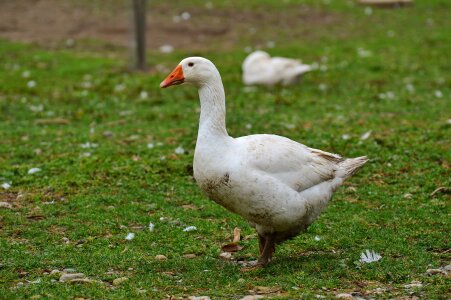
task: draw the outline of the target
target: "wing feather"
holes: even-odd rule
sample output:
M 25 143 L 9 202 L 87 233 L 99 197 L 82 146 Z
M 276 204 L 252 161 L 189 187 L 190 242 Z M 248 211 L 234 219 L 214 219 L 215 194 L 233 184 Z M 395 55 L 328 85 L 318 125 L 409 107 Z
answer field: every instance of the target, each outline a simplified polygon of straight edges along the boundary
M 242 153 L 247 159 L 251 167 L 258 169 L 274 177 L 299 192 L 326 181 L 334 179 L 340 163 L 343 159 L 341 156 L 316 149 L 311 148 L 286 138 L 274 135 L 252 135 L 235 139 L 242 145 L 241 149 L 245 149 Z

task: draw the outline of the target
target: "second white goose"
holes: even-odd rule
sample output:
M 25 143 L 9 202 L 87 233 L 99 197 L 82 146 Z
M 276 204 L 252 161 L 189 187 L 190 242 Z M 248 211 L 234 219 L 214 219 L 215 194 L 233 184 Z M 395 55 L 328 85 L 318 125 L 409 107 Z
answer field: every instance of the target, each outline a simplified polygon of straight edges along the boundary
M 305 73 L 309 72 L 313 69 L 310 65 L 302 64 L 299 60 L 281 57 L 272 57 L 264 51 L 259 50 L 253 52 L 247 56 L 242 65 L 243 75 L 243 82 L 247 85 L 266 85 L 270 86 L 278 84 L 286 86 L 298 82 Z

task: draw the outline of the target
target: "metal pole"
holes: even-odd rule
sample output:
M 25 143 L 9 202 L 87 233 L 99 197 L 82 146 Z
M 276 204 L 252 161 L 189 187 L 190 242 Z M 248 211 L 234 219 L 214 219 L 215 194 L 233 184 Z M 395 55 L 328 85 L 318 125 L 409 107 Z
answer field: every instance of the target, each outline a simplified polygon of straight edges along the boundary
M 133 0 L 134 22 L 134 38 L 135 42 L 134 45 L 135 51 L 134 56 L 134 63 L 135 69 L 140 70 L 146 70 L 146 4 L 147 0 Z

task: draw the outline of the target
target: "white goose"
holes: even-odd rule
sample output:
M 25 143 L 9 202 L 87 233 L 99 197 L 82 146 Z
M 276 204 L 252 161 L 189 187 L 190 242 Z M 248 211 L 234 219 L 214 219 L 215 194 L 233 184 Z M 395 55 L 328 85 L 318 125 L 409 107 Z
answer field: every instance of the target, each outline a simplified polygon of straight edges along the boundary
M 312 70 L 311 66 L 302 63 L 298 60 L 294 59 L 279 57 L 272 57 L 266 52 L 258 50 L 253 52 L 247 56 L 242 65 L 243 73 L 243 82 L 247 85 L 276 85 L 274 84 L 288 85 L 296 83 L 301 78 L 303 74 Z
M 190 57 L 182 60 L 172 73 L 159 86 L 163 88 L 183 83 L 192 84 L 198 88 L 201 106 L 200 121 L 193 166 L 196 182 L 209 198 L 229 210 L 242 216 L 256 228 L 259 237 L 260 253 L 259 265 L 265 265 L 270 261 L 275 250 L 275 245 L 295 236 L 306 229 L 326 207 L 333 193 L 341 184 L 367 161 L 366 157 L 346 159 L 338 155 L 311 148 L 281 136 L 264 134 L 246 136 L 238 138 L 229 137 L 225 123 L 225 93 L 220 75 L 213 62 L 201 57 Z

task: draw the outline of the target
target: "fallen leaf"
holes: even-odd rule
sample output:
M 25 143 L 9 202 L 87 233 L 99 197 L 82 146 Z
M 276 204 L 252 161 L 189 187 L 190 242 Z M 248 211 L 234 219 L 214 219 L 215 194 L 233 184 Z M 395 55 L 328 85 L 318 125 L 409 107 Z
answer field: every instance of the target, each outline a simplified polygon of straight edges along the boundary
M 163 274 L 167 276 L 172 276 L 170 277 L 176 276 L 176 273 L 171 271 L 164 271 L 160 273 Z
M 230 253 L 239 251 L 243 249 L 243 247 L 238 245 L 235 243 L 228 243 L 230 244 L 223 245 L 221 248 L 222 251 L 226 252 L 230 252 Z
M 45 219 L 45 216 L 43 215 L 29 215 L 28 214 L 27 219 L 32 220 L 36 220 L 34 221 L 41 220 Z
M 240 240 L 240 232 L 241 232 L 240 228 L 236 227 L 235 229 L 234 227 L 234 235 L 232 243 L 231 243 L 224 245 L 221 247 L 222 251 L 229 252 L 235 252 L 239 251 L 243 249 L 243 247 L 238 245 L 238 243 Z
M 240 228 L 236 227 L 235 229 L 234 227 L 234 237 L 232 243 L 238 243 L 240 240 L 240 232 L 241 232 Z
M 449 192 L 451 189 L 444 187 L 438 187 L 440 188 L 436 188 L 430 195 L 431 197 L 435 196 L 438 193 L 449 193 Z
M 69 120 L 62 118 L 54 118 L 52 119 L 37 119 L 35 122 L 36 125 L 49 125 L 53 124 L 58 125 L 67 125 L 71 122 Z

